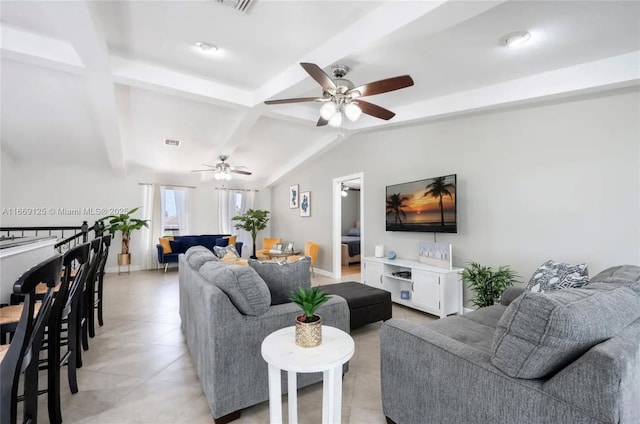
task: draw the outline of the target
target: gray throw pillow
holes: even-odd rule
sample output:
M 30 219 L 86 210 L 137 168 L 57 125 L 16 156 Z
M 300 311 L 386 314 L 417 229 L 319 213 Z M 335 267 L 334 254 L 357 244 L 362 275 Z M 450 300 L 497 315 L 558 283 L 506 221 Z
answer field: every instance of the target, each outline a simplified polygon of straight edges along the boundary
M 206 248 L 202 246 L 194 246 L 189 248 L 185 254 L 185 257 L 187 261 L 193 268 L 198 269 L 207 262 L 212 261 L 220 261 L 211 251 Z
M 263 279 L 252 269 L 246 266 L 230 265 L 220 262 L 207 262 L 199 270 L 200 274 L 208 281 L 214 284 L 227 295 L 232 303 L 242 314 L 252 316 L 258 316 L 263 314 L 269 309 L 271 302 L 271 297 L 269 289 Z
M 294 262 L 264 262 L 250 259 L 249 264 L 252 269 L 255 269 L 260 276 L 266 283 L 271 294 L 271 304 L 276 305 L 290 302 L 289 298 L 292 291 L 299 287 L 303 287 L 307 288 L 311 286 L 310 265 L 310 258 L 306 257 Z
M 579 264 L 575 266 L 565 263 L 548 260 L 541 265 L 533 274 L 526 287 L 527 291 L 544 293 L 565 288 L 579 288 L 589 283 L 588 270 L 586 263 Z
M 511 377 L 528 379 L 543 378 L 558 371 L 582 355 L 592 347 L 614 336 L 628 325 L 640 317 L 640 292 L 626 286 L 611 290 L 567 289 L 546 293 L 526 292 L 511 303 L 500 319 L 494 334 L 492 364 Z

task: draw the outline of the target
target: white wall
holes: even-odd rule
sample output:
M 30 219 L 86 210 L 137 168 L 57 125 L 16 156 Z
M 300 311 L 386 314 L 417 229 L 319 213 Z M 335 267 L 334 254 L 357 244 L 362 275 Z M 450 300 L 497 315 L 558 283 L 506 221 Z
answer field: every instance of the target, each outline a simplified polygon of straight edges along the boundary
M 192 210 L 190 228 L 191 234 L 211 234 L 219 232 L 217 198 L 217 193 L 211 182 L 201 183 L 194 176 L 133 172 L 125 177 L 114 176 L 110 170 L 101 168 L 71 167 L 62 167 L 49 164 L 29 164 L 14 162 L 3 153 L 0 177 L 2 191 L 0 195 L 0 208 L 6 211 L 12 208 L 43 208 L 48 211 L 45 215 L 14 215 L 7 213 L 0 215 L 0 226 L 79 226 L 84 219 L 91 225 L 104 214 L 92 215 L 66 215 L 58 213 L 49 213 L 50 209 L 117 208 L 131 208 L 143 205 L 143 187 L 140 182 L 150 183 L 184 185 L 194 185 L 195 189 L 190 190 Z M 141 262 L 141 233 L 135 232 L 132 238 L 132 269 L 139 269 Z M 118 236 L 114 241 L 107 265 L 107 269 L 117 268 L 116 255 L 120 250 L 121 240 Z M 256 196 L 256 203 L 263 206 L 270 204 L 270 194 L 268 189 Z
M 453 244 L 454 265 L 461 266 L 472 260 L 491 266 L 511 265 L 526 281 L 538 265 L 548 259 L 572 262 L 587 262 L 592 275 L 613 264 L 640 264 L 640 92 L 636 89 L 578 98 L 556 103 L 493 112 L 394 129 L 358 134 L 284 178 L 272 190 L 273 234 L 299 244 L 311 239 L 321 245 L 318 268 L 332 271 L 331 202 L 332 178 L 364 171 L 365 243 L 362 254 L 372 256 L 376 243 L 395 250 L 400 258 L 416 258 L 418 241 L 434 239 L 430 233 L 398 233 L 385 231 L 385 186 L 424 178 L 456 173 L 458 184 L 458 234 L 437 234 L 437 241 Z M 297 211 L 288 209 L 288 186 L 300 183 L 300 191 L 312 191 L 311 218 L 300 218 Z

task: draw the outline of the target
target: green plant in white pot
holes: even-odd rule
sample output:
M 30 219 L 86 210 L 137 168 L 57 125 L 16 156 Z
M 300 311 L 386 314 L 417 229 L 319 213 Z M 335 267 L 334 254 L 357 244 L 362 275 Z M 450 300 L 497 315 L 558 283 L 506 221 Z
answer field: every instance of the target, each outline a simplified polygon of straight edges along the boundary
M 464 281 L 474 293 L 475 297 L 471 302 L 479 308 L 485 307 L 493 305 L 499 300 L 502 293 L 506 288 L 517 282 L 518 277 L 517 273 L 509 268 L 509 266 L 500 266 L 497 271 L 490 267 L 482 265 L 476 262 L 470 262 L 469 266 L 464 269 L 461 275 L 463 283 Z
M 315 347 L 321 344 L 322 338 L 321 317 L 315 314 L 318 307 L 327 302 L 331 298 L 317 287 L 311 287 L 307 288 L 299 287 L 298 289 L 291 292 L 290 300 L 294 303 L 300 306 L 304 313 L 296 318 L 295 342 L 298 346 L 305 347 Z

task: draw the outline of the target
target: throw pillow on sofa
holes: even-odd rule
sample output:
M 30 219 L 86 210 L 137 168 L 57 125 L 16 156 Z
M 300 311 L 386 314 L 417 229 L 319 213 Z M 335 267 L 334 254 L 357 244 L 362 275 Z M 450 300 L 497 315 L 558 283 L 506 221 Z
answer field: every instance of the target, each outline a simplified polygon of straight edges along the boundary
M 249 261 L 249 266 L 256 271 L 266 283 L 271 294 L 271 304 L 276 305 L 290 302 L 289 298 L 292 291 L 300 287 L 307 288 L 311 286 L 310 263 L 310 258 L 306 257 L 294 262 L 263 262 L 251 259 Z
M 494 334 L 492 364 L 511 377 L 529 379 L 542 378 L 554 373 L 563 368 L 585 353 L 592 347 L 612 337 L 640 317 L 640 290 L 635 290 L 629 287 L 622 287 L 611 290 L 568 289 L 545 293 L 526 292 L 511 303 L 500 318 Z
M 214 284 L 227 295 L 232 303 L 242 314 L 252 316 L 258 316 L 263 314 L 269 309 L 271 302 L 271 296 L 268 288 L 264 280 L 252 269 L 248 267 L 236 265 L 230 265 L 217 261 L 212 261 L 204 264 L 199 271 L 204 278 Z
M 579 264 L 575 266 L 565 263 L 548 260 L 541 265 L 533 274 L 526 287 L 527 291 L 544 293 L 565 288 L 579 288 L 589 283 L 588 270 L 586 263 Z
M 170 237 L 160 237 L 159 240 L 159 244 L 162 246 L 163 254 L 168 254 L 172 253 L 172 249 L 170 244 L 171 243 L 169 242 L 174 240 L 173 236 L 168 236 Z
M 182 241 L 180 240 L 170 240 L 169 243 L 171 247 L 171 253 L 185 253 L 186 250 Z

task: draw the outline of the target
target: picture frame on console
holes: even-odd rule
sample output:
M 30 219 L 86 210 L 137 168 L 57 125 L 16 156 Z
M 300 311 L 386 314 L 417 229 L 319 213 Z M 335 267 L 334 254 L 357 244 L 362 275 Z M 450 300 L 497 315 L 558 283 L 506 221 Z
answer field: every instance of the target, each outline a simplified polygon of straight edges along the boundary
M 311 198 L 309 190 L 308 192 L 304 192 L 300 193 L 300 216 L 303 217 L 310 217 L 311 215 Z
M 299 185 L 297 184 L 295 185 L 291 185 L 289 189 L 289 208 L 294 209 L 299 207 Z

